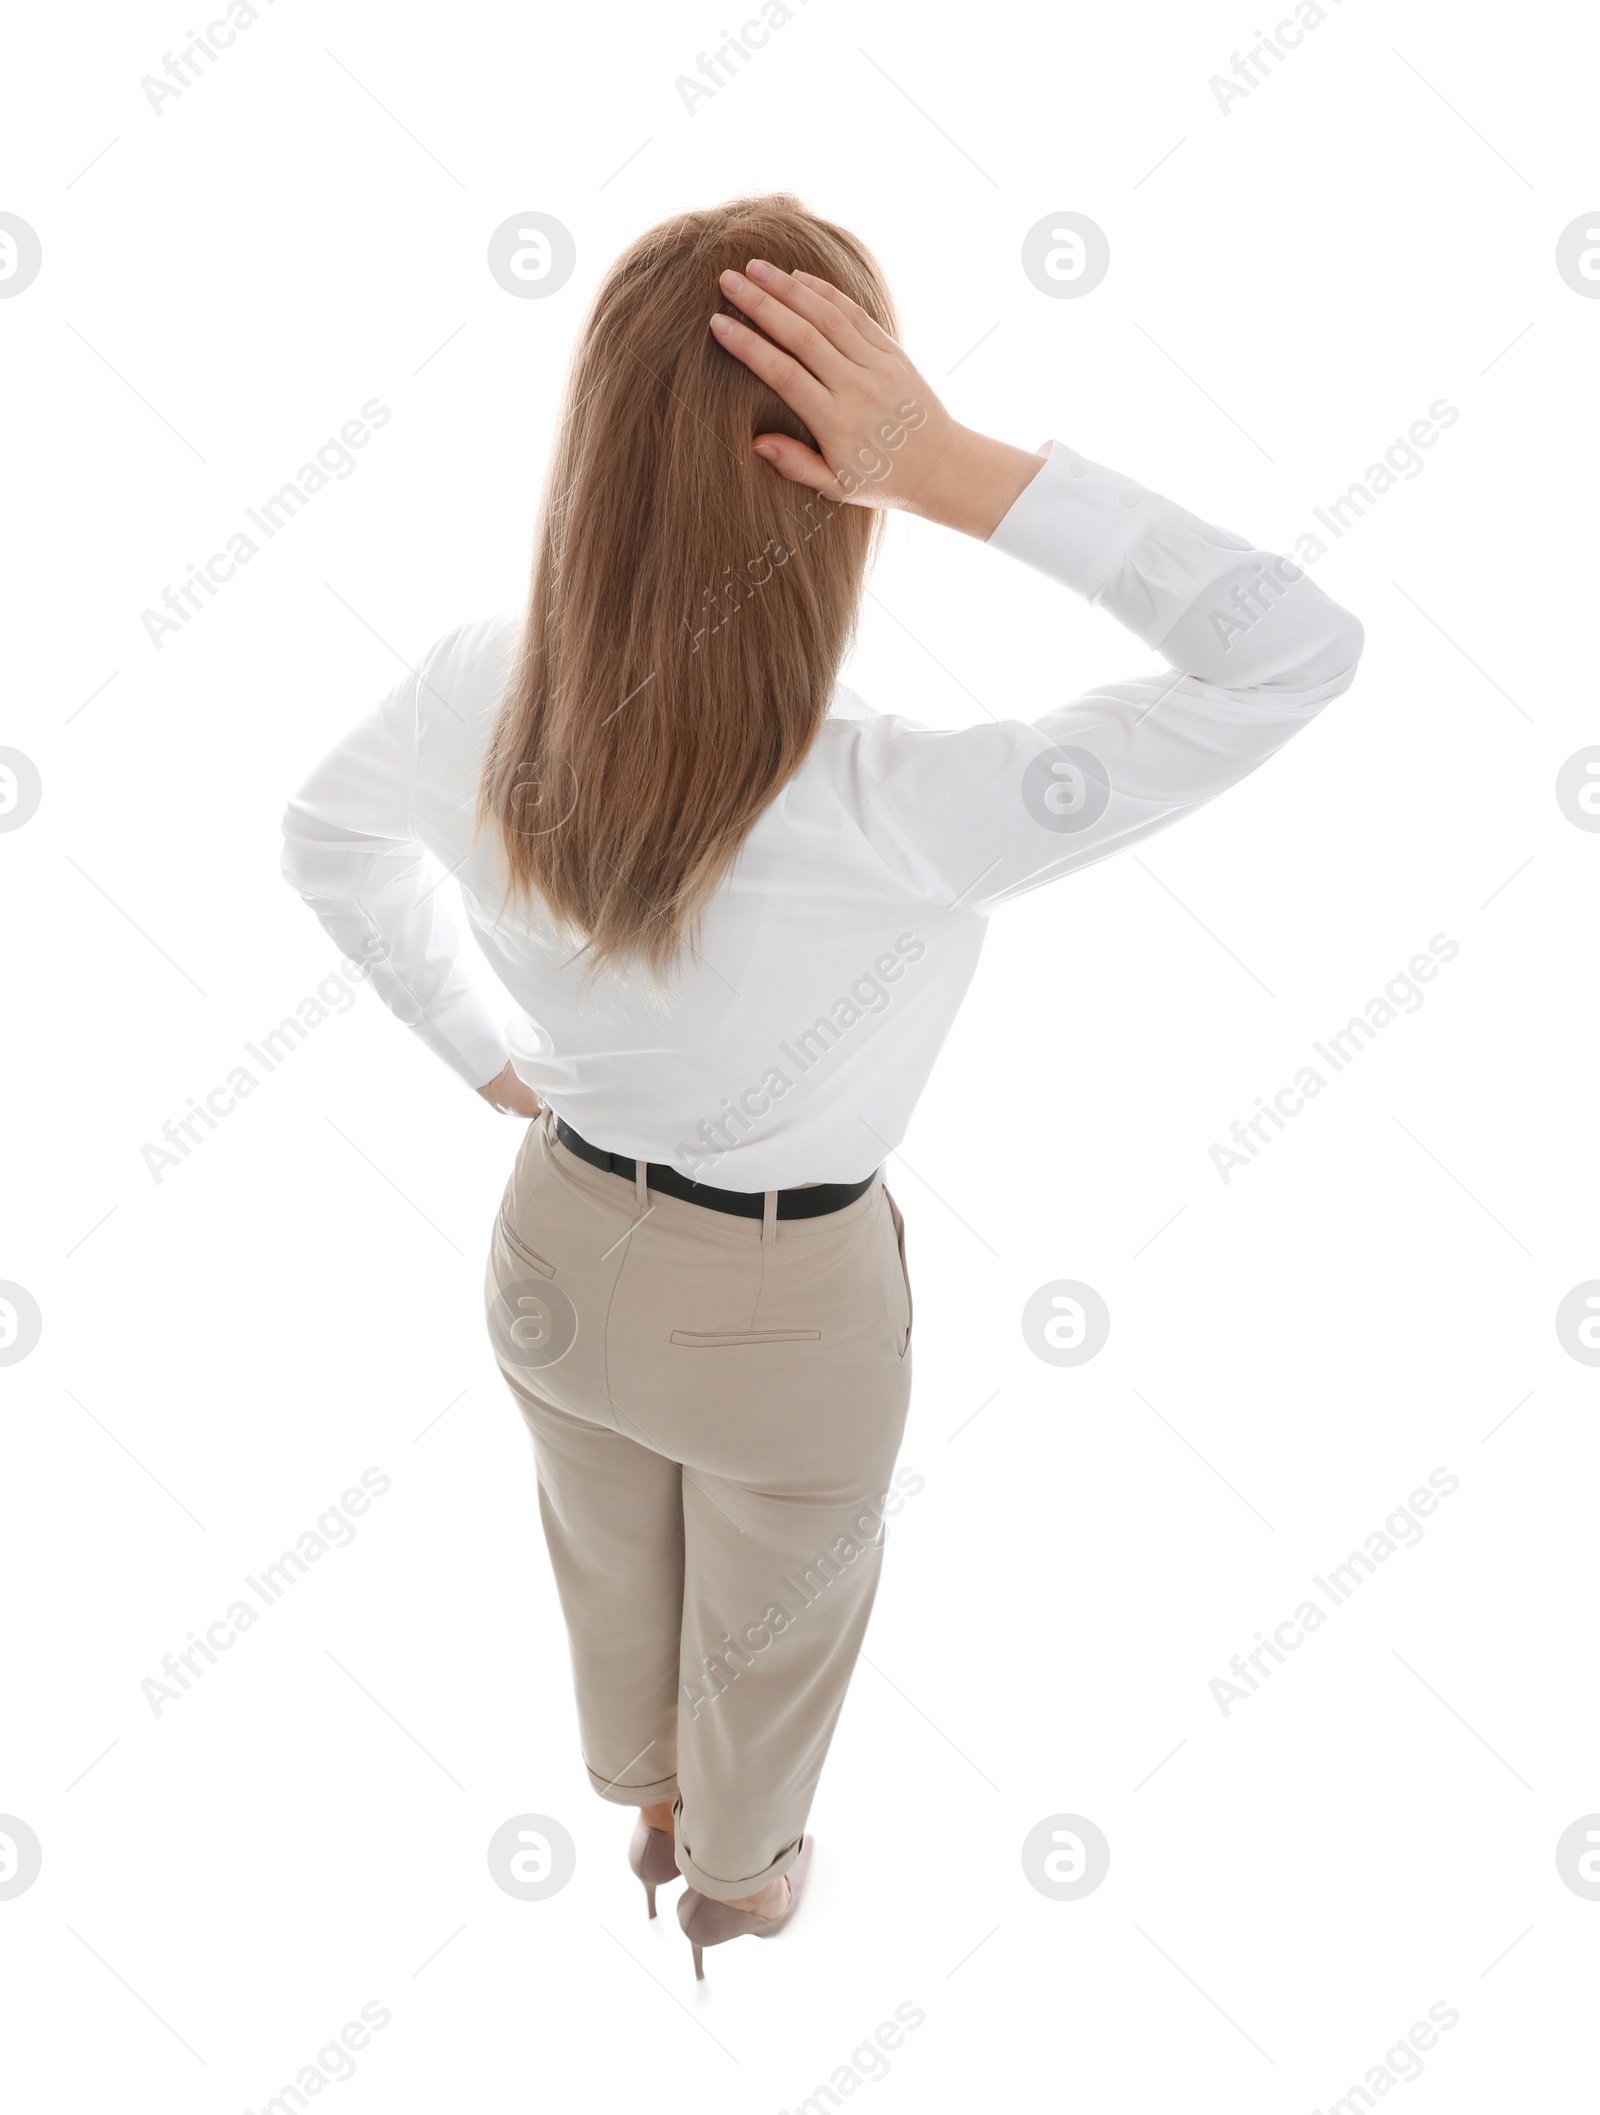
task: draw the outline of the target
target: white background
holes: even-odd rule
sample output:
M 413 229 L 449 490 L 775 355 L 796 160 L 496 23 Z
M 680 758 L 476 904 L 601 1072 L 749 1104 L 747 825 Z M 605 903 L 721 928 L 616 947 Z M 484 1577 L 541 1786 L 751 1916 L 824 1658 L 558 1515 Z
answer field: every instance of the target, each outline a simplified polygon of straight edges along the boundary
M 1594 1663 L 1597 1372 L 1557 1342 L 1557 1303 L 1600 1271 L 1594 1106 L 1596 836 L 1562 816 L 1556 771 L 1600 735 L 1592 656 L 1595 303 L 1557 276 L 1557 235 L 1594 208 L 1594 32 L 1575 10 L 1341 5 L 1226 115 L 1208 83 L 1276 17 L 1229 4 L 951 13 L 812 0 L 692 116 L 673 85 L 733 22 L 711 5 L 389 7 L 280 0 L 158 116 L 140 86 L 198 20 L 170 7 L 86 5 L 12 26 L 0 203 L 39 231 L 44 270 L 1 314 L 7 501 L 6 742 L 42 773 L 40 812 L 0 842 L 11 1037 L 1 1272 L 40 1303 L 40 1345 L 1 1374 L 7 1628 L 0 1803 L 43 1843 L 41 1877 L 0 1909 L 5 2064 L 27 2108 L 261 2109 L 371 2000 L 392 2015 L 333 2093 L 343 2105 L 793 2110 L 905 2002 L 926 2015 L 863 2093 L 876 2105 L 1326 2110 L 1440 2000 L 1460 2013 L 1400 2097 L 1453 2109 L 1572 2105 L 1589 2093 L 1600 1910 L 1557 1874 L 1557 1837 L 1600 1805 Z M 494 1369 L 481 1315 L 482 1256 L 521 1126 L 488 1110 L 362 991 L 158 1183 L 142 1153 L 334 968 L 329 943 L 277 875 L 279 814 L 311 762 L 448 628 L 519 602 L 564 361 L 591 287 L 622 244 L 676 209 L 786 187 L 872 245 L 898 293 L 909 349 L 957 417 L 1027 447 L 1054 437 L 1271 548 L 1286 549 L 1441 396 L 1460 418 L 1313 570 L 1367 627 L 1357 684 L 1276 761 L 1177 832 L 1007 908 L 890 1180 L 908 1215 L 918 1377 L 903 1459 L 927 1480 L 893 1525 L 877 1614 L 812 1818 L 821 1847 L 805 1914 L 774 1944 L 718 1948 L 698 1991 L 669 1896 L 652 1926 L 623 1857 L 628 1817 L 587 1790 L 523 1428 Z M 1102 616 L 970 541 L 896 519 L 845 678 L 874 703 L 946 726 L 1045 706 L 1154 663 Z M 338 480 L 158 652 L 140 616 L 374 396 L 393 416 Z M 393 1479 L 359 1530 L 158 1718 L 140 1686 L 371 1466 Z M 1457 958 L 1267 1149 L 1224 1184 L 1209 1150 L 1441 932 Z M 1460 1487 L 1294 1657 L 1224 1717 L 1208 1686 L 1439 1467 Z M 1032 1356 L 1018 1322 L 1030 1293 L 1064 1277 L 1093 1284 L 1113 1316 L 1106 1350 L 1066 1371 Z M 578 270 L 550 300 L 513 300 L 485 269 L 489 232 L 532 209 L 573 231 Z M 1049 300 L 1021 272 L 1025 231 L 1067 209 L 1105 228 L 1112 269 L 1083 300 Z M 546 1903 L 513 1901 L 489 1876 L 490 1834 L 529 1811 L 572 1831 L 577 1875 Z M 1112 1845 L 1107 1881 L 1072 1903 L 1028 1884 L 1022 1839 L 1055 1813 L 1089 1816 Z

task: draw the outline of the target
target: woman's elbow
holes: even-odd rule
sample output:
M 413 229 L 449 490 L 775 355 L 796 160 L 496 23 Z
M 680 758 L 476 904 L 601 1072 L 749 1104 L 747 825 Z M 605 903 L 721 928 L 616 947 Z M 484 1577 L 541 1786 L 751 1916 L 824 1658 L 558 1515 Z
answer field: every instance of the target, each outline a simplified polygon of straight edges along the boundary
M 1360 619 L 1350 612 L 1341 610 L 1342 624 L 1340 631 L 1339 646 L 1344 666 L 1349 675 L 1353 677 L 1363 652 L 1365 639 L 1364 628 Z
M 1304 658 L 1294 681 L 1308 693 L 1318 706 L 1346 692 L 1353 684 L 1364 646 L 1364 629 L 1359 619 L 1338 605 L 1330 605 L 1326 622 L 1319 627 L 1319 637 L 1314 651 Z
M 1349 689 L 1354 681 L 1364 649 L 1365 638 L 1363 625 L 1355 615 L 1340 608 L 1340 621 L 1328 652 L 1328 658 L 1334 666 L 1329 695 L 1336 696 Z

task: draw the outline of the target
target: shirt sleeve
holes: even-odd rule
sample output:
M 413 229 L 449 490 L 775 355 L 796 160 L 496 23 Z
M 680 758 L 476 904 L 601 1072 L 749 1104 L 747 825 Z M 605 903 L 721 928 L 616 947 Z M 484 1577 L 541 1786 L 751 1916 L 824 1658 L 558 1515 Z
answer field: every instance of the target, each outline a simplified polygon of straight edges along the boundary
M 1000 721 L 945 733 L 890 714 L 864 725 L 858 756 L 860 806 L 886 854 L 897 853 L 919 890 L 952 908 L 982 911 L 1096 861 L 1177 821 L 1255 770 L 1353 681 L 1363 642 L 1362 625 L 1307 578 L 1303 569 L 1051 440 L 1040 469 L 987 539 L 992 548 L 1028 564 L 1116 618 L 1168 664 L 1165 670 L 1102 685 L 1032 720 Z
M 417 838 L 412 816 L 417 767 L 419 691 L 425 672 L 409 676 L 371 713 L 330 749 L 290 801 L 283 820 L 282 872 L 345 955 L 371 964 L 371 983 L 390 1010 L 475 1089 L 500 1073 L 509 1057 L 502 1027 L 462 964 L 462 932 L 440 885 L 447 877 Z

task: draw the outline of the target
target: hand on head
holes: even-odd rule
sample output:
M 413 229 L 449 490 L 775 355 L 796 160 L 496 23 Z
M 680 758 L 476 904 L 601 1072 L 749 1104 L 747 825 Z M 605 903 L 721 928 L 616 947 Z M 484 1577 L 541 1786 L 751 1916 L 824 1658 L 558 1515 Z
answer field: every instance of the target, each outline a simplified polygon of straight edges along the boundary
M 757 435 L 751 445 L 787 479 L 843 504 L 902 510 L 986 537 L 1039 466 L 1039 457 L 978 435 L 954 421 L 904 351 L 855 301 L 824 280 L 753 258 L 746 274 L 723 272 L 720 289 L 750 322 L 717 311 L 709 320 L 719 342 L 770 387 L 805 425 L 818 444 L 816 451 L 780 432 Z

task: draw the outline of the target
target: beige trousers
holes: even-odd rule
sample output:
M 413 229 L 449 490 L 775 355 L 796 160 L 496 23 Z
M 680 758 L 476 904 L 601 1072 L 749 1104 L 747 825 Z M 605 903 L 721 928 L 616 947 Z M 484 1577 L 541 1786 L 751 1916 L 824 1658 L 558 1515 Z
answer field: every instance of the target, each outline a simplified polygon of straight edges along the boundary
M 881 1566 L 884 1511 L 909 1402 L 911 1311 L 902 1219 L 881 1178 L 843 1210 L 808 1220 L 777 1220 L 771 1192 L 762 1219 L 738 1218 L 657 1193 L 584 1161 L 558 1142 L 549 1110 L 529 1124 L 493 1233 L 485 1290 L 497 1360 L 532 1434 L 542 1520 L 569 1637 L 584 1759 L 596 1792 L 623 1805 L 675 1802 L 677 1861 L 690 1885 L 723 1901 L 751 1894 L 792 1865 L 869 1617 Z

